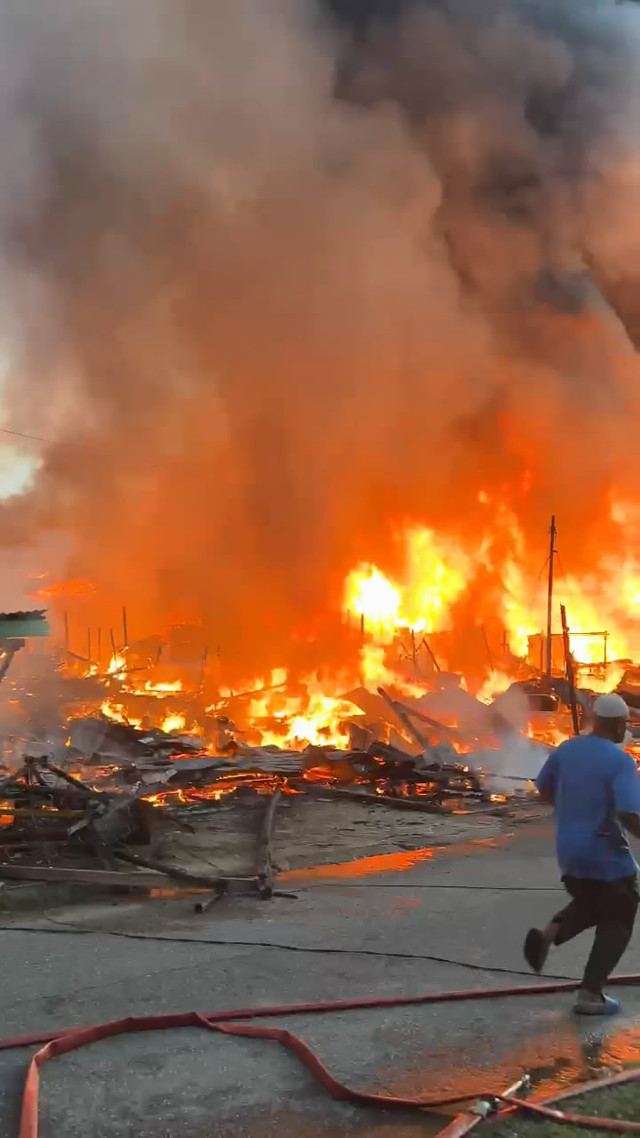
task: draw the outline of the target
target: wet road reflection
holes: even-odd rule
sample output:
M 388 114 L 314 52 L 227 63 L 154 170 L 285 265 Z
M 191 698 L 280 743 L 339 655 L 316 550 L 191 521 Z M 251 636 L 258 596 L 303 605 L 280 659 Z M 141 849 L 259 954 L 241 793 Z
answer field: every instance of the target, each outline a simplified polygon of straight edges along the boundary
M 475 854 L 506 847 L 514 835 L 507 834 L 489 838 L 468 840 L 463 842 L 380 855 L 374 855 L 342 863 L 324 865 L 286 871 L 278 875 L 278 881 L 330 878 L 349 879 L 408 870 L 420 864 L 442 856 L 452 857 Z
M 541 1097 L 608 1073 L 616 1073 L 628 1066 L 640 1064 L 640 1017 L 629 1020 L 612 1033 L 604 1036 L 580 1025 L 562 1013 L 548 1012 L 548 1018 L 557 1020 L 551 1027 L 533 1033 L 521 1044 L 500 1054 L 500 1038 L 486 1024 L 455 1047 L 444 1047 L 436 1055 L 432 1050 L 412 1051 L 411 1071 L 388 1068 L 380 1072 L 380 1086 L 393 1093 L 410 1096 L 500 1092 L 523 1073 L 530 1074 L 534 1096 Z M 523 1023 L 523 1029 L 531 1031 L 531 1025 Z

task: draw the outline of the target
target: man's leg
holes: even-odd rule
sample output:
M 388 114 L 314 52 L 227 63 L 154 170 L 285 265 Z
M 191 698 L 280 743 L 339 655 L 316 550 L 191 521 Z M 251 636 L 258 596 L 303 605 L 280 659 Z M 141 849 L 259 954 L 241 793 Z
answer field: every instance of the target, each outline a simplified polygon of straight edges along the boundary
M 551 946 L 565 943 L 597 923 L 597 913 L 594 909 L 589 884 L 594 884 L 576 878 L 566 877 L 562 881 L 572 898 L 567 906 L 555 915 L 544 929 L 531 929 L 526 937 L 524 950 L 526 959 L 534 971 L 538 972 L 542 970 Z
M 562 881 L 571 897 L 570 903 L 554 917 L 547 928 L 550 933 L 555 928 L 553 939 L 550 943 L 559 946 L 573 939 L 585 930 L 596 926 L 598 917 L 598 911 L 594 903 L 593 887 L 596 883 L 588 879 L 565 877 Z
M 613 882 L 600 882 L 594 892 L 594 906 L 597 910 L 596 932 L 592 949 L 586 966 L 581 989 L 577 1001 L 577 1009 L 598 1009 L 607 1004 L 602 989 L 627 948 L 634 927 L 639 901 L 637 882 L 634 877 Z

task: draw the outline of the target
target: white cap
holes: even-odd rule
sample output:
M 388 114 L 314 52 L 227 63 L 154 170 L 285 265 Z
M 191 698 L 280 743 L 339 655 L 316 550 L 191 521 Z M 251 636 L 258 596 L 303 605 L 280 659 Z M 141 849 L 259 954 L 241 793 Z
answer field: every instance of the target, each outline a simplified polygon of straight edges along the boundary
M 595 701 L 593 707 L 593 713 L 596 718 L 607 719 L 628 719 L 629 715 L 628 707 L 623 698 L 615 693 L 611 693 L 599 696 Z

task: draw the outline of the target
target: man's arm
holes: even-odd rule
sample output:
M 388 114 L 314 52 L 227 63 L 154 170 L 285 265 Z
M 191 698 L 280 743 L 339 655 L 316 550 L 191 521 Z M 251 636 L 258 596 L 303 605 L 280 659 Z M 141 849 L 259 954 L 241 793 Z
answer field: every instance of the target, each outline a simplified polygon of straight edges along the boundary
M 616 812 L 625 829 L 636 838 L 640 838 L 640 776 L 634 760 L 631 756 L 625 753 L 621 757 L 621 762 L 615 777 L 613 785 L 614 804 Z

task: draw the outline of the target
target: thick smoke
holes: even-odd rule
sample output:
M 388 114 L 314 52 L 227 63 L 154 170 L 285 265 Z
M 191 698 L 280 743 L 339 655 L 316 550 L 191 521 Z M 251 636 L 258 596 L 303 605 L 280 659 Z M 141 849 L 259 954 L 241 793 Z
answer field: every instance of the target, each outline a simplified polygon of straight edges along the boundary
M 34 488 L 2 511 L 4 540 L 18 543 L 48 527 L 69 535 L 68 575 L 95 581 L 97 600 L 86 601 L 88 617 L 108 626 L 124 601 L 136 634 L 163 631 L 176 619 L 203 619 L 210 645 L 219 645 L 231 669 L 253 672 L 304 654 L 312 637 L 336 635 L 327 615 L 338 609 L 344 575 L 363 558 L 393 569 L 393 528 L 416 520 L 476 542 L 493 521 L 477 494 L 485 489 L 516 513 L 530 543 L 532 566 L 539 566 L 549 512 L 559 514 L 575 563 L 591 567 L 621 539 L 607 515 L 611 488 L 634 479 L 640 372 L 628 331 L 640 317 L 633 289 L 638 244 L 637 55 L 640 10 L 597 0 L 320 5 L 319 0 L 156 0 L 151 6 L 115 0 L 0 1 L 0 246 L 7 390 L 15 426 L 49 438 Z M 496 526 L 495 571 L 511 539 Z

